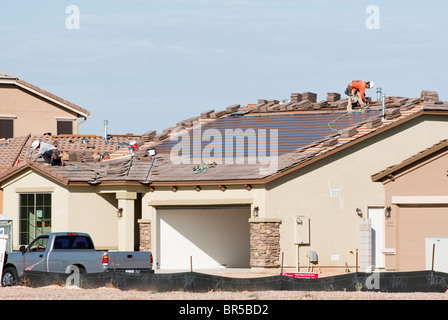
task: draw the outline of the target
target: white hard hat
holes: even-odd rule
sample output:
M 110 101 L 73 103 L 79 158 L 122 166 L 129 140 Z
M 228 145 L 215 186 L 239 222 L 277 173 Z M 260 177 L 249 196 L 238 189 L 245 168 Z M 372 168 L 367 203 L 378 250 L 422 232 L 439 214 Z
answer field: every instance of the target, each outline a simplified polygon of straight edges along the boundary
M 39 146 L 40 142 L 41 141 L 36 140 L 34 141 L 33 141 L 31 146 L 33 150 L 37 148 Z
M 374 82 L 370 81 L 368 81 L 370 89 L 371 88 L 375 87 L 374 86 Z

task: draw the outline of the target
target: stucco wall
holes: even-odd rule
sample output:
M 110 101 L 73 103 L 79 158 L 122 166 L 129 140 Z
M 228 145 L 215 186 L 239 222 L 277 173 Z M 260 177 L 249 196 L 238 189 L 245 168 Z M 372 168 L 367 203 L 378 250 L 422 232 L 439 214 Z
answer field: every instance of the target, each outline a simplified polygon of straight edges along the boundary
M 356 213 L 356 208 L 360 208 L 365 219 L 369 207 L 383 207 L 385 203 L 385 193 L 382 184 L 371 182 L 371 175 L 399 162 L 445 138 L 448 127 L 448 122 L 438 120 L 431 116 L 417 119 L 395 128 L 327 158 L 269 184 L 266 196 L 266 217 L 281 219 L 281 247 L 284 254 L 284 267 L 297 267 L 298 262 L 301 267 L 308 268 L 309 250 L 317 251 L 318 257 L 318 266 L 344 267 L 345 262 L 354 267 L 356 260 L 356 251 L 359 247 L 360 218 Z M 294 242 L 295 217 L 302 215 L 310 218 L 310 244 L 297 247 Z M 330 189 L 339 189 L 340 197 L 334 198 L 330 196 Z
M 117 226 L 118 219 L 117 214 L 118 202 L 115 193 L 95 193 L 89 192 L 88 187 L 72 188 L 68 201 L 69 213 L 69 217 L 67 229 L 73 231 L 86 232 L 90 234 L 94 241 L 96 249 L 118 249 Z
M 61 231 L 66 230 L 68 223 L 68 206 L 67 206 L 69 194 L 67 190 L 59 185 L 53 182 L 39 174 L 34 173 L 30 170 L 28 170 L 15 177 L 15 179 L 3 185 L 4 197 L 4 214 L 13 219 L 13 248 L 18 250 L 19 244 L 19 193 L 52 193 L 52 216 L 51 227 L 53 231 Z
M 65 186 L 47 178 L 38 173 L 29 170 L 16 176 L 14 180 L 10 181 L 3 185 L 4 196 L 6 201 L 4 201 L 4 214 L 13 219 L 13 246 L 16 251 L 19 246 L 19 194 L 28 192 L 35 193 L 52 193 L 52 205 L 51 232 L 68 231 L 87 232 L 91 234 L 97 249 L 117 249 L 117 211 L 115 193 L 110 193 L 102 194 L 94 192 L 93 188 L 75 188 L 69 189 Z
M 50 131 L 53 134 L 57 134 L 57 120 L 73 120 L 73 134 L 78 134 L 77 114 L 69 111 L 57 105 L 20 88 L 10 85 L 0 84 L 0 117 L 5 116 L 14 116 L 14 137 L 23 136 L 30 134 L 42 134 Z
M 390 249 L 390 254 L 386 255 L 386 268 L 389 270 L 405 270 L 412 269 L 413 265 L 400 258 L 400 252 L 405 251 L 413 250 L 416 255 L 424 256 L 424 243 L 417 243 L 413 242 L 405 243 L 399 241 L 399 234 L 403 234 L 410 231 L 404 229 L 403 225 L 404 219 L 409 219 L 411 215 L 418 216 L 417 230 L 414 235 L 428 233 L 428 237 L 436 236 L 440 237 L 447 236 L 448 231 L 446 228 L 446 215 L 448 204 L 448 185 L 447 181 L 448 153 L 444 151 L 435 153 L 430 156 L 419 161 L 404 169 L 394 173 L 394 180 L 385 180 L 384 187 L 386 191 L 386 206 L 391 207 L 391 214 L 386 220 L 385 233 L 386 231 L 386 247 Z M 428 221 L 430 216 L 435 221 Z M 438 226 L 441 229 L 436 232 Z M 411 249 L 406 246 L 413 246 Z M 437 215 L 440 210 L 441 214 Z

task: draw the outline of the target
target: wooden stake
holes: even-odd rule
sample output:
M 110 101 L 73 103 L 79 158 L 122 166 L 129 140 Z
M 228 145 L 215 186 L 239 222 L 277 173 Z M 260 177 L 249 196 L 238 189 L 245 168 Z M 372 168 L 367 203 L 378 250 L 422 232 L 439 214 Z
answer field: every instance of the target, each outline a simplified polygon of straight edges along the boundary
M 430 270 L 434 271 L 434 264 L 435 250 L 435 242 L 433 245 L 432 260 L 432 269 Z
M 284 252 L 282 252 L 282 258 L 281 262 L 282 260 L 281 265 L 281 273 L 279 274 L 283 274 L 283 270 L 284 256 Z

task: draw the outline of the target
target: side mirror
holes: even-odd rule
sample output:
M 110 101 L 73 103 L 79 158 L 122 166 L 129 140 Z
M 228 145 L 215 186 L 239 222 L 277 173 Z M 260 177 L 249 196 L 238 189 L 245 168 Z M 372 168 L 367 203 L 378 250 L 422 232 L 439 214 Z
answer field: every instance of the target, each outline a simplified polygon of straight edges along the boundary
M 23 244 L 21 247 L 20 245 L 19 251 L 23 253 L 24 253 L 26 248 Z

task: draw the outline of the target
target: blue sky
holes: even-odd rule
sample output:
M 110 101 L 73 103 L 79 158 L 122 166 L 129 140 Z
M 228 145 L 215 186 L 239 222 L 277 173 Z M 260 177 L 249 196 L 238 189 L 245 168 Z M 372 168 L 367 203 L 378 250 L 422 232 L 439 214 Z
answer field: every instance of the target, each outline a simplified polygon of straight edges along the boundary
M 343 92 L 352 79 L 372 80 L 388 95 L 419 97 L 421 90 L 437 90 L 441 99 L 448 100 L 448 90 L 446 86 L 447 61 L 448 1 L 381 1 L 343 0 L 339 1 L 235 0 L 208 1 L 204 0 L 135 0 L 7 1 L 1 5 L 0 38 L 3 47 L 0 52 L 1 72 L 14 75 L 89 110 L 93 114 L 80 128 L 81 133 L 103 135 L 103 120 L 109 120 L 109 132 L 116 134 L 142 134 L 150 130 L 160 131 L 209 109 L 221 110 L 233 104 L 256 103 L 258 99 L 288 99 L 292 92 L 312 91 L 318 94 L 318 100 L 325 100 L 327 92 Z M 72 16 L 65 11 L 70 4 L 79 7 L 79 29 L 68 29 L 65 21 Z M 370 4 L 379 8 L 379 29 L 367 29 L 366 22 L 372 14 L 365 11 Z M 368 95 L 375 97 L 375 91 L 371 90 Z

